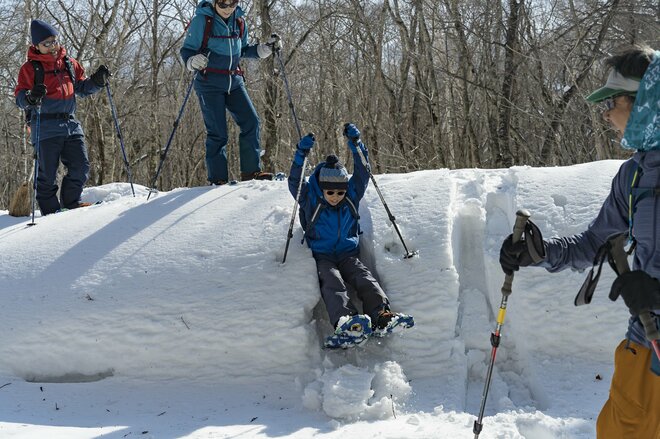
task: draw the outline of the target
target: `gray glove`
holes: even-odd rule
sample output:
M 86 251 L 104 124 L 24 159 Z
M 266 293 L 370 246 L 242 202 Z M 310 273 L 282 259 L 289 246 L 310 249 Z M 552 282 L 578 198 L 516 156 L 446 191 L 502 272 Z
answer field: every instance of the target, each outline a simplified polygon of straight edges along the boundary
M 266 43 L 262 43 L 257 46 L 257 51 L 260 58 L 266 58 L 270 56 L 274 52 L 282 50 L 282 44 L 281 39 L 278 34 L 274 33 L 267 39 Z
M 203 70 L 207 67 L 208 63 L 208 59 L 205 55 L 201 54 L 197 54 L 190 57 L 187 61 L 186 66 L 188 70 L 192 72 L 196 71 Z

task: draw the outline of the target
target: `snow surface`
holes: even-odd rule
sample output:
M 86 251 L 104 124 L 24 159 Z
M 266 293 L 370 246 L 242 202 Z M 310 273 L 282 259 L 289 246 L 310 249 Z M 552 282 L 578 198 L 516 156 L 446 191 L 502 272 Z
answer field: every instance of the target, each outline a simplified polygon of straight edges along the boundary
M 560 168 L 516 167 L 498 170 L 439 170 L 375 176 L 409 249 L 420 251 L 416 258 L 403 259 L 404 250 L 372 183 L 361 205 L 362 257 L 388 293 L 394 310 L 414 315 L 417 326 L 384 339 L 370 339 L 362 348 L 334 351 L 321 350 L 322 341 L 331 331 L 319 293 L 314 261 L 308 248 L 300 244 L 301 230 L 297 220 L 285 265 L 281 264 L 294 202 L 284 181 L 254 181 L 218 187 L 183 188 L 160 193 L 146 201 L 146 189 L 138 185 L 133 198 L 128 184 L 118 183 L 85 189 L 83 200 L 104 202 L 88 208 L 36 218 L 37 226 L 27 227 L 28 218 L 14 218 L 0 211 L 0 298 L 0 438 L 334 438 L 357 437 L 398 438 L 473 438 L 472 426 L 479 411 L 491 349 L 489 339 L 501 299 L 503 276 L 498 261 L 500 243 L 511 231 L 517 208 L 527 208 L 546 237 L 581 232 L 596 215 L 621 161 L 604 161 Z M 539 267 L 516 272 L 488 398 L 481 438 L 594 438 L 596 417 L 608 394 L 615 346 L 625 335 L 627 313 L 622 301 L 611 303 L 605 292 L 614 277 L 606 268 L 591 305 L 575 308 L 572 301 L 586 273 L 566 271 L 552 275 Z

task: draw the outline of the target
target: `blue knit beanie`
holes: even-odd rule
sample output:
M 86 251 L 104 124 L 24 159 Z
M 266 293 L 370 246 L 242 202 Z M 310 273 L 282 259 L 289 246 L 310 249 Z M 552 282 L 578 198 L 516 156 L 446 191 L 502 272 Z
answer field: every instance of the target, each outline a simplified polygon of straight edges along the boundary
M 345 167 L 340 163 L 338 157 L 335 155 L 329 155 L 326 159 L 325 163 L 319 172 L 319 185 L 323 190 L 336 189 L 347 189 L 349 177 Z
M 35 19 L 31 21 L 30 30 L 31 34 L 32 44 L 36 45 L 40 43 L 48 38 L 52 36 L 58 36 L 58 31 L 54 27 L 42 20 Z

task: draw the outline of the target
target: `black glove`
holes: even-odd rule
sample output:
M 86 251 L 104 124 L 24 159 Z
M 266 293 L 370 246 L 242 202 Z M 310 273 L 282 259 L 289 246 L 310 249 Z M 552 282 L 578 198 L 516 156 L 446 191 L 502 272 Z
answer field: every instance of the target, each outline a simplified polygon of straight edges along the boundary
M 106 85 L 108 81 L 108 78 L 112 75 L 108 68 L 104 65 L 100 65 L 96 71 L 91 76 L 92 81 L 98 86 L 102 87 Z
M 638 315 L 644 312 L 660 309 L 660 282 L 643 271 L 639 270 L 635 270 L 623 274 L 617 277 L 612 285 L 609 295 L 610 300 L 615 301 L 621 294 L 626 305 L 630 310 L 633 315 Z
M 26 92 L 26 100 L 29 105 L 37 106 L 41 104 L 42 98 L 46 95 L 47 91 L 45 84 L 35 84 L 32 89 Z
M 500 252 L 500 264 L 505 274 L 510 275 L 519 270 L 519 267 L 524 267 L 541 262 L 545 259 L 545 245 L 539 228 L 529 219 L 525 225 L 524 234 L 519 241 L 513 244 L 513 235 L 511 234 L 504 240 Z

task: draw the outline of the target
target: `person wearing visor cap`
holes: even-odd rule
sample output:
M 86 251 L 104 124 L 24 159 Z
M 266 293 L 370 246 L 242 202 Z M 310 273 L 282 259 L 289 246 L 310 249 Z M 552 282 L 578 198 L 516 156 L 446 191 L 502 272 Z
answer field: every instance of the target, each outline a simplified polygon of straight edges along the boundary
M 76 108 L 76 96 L 83 97 L 96 93 L 103 88 L 111 75 L 106 65 L 101 65 L 88 79 L 82 66 L 74 59 L 68 56 L 66 50 L 60 43 L 58 31 L 52 25 L 42 20 L 31 20 L 30 31 L 32 43 L 27 52 L 27 61 L 20 67 L 15 93 L 16 104 L 26 111 L 28 122 L 31 129 L 31 140 L 34 147 L 38 149 L 38 171 L 36 197 L 42 215 L 48 215 L 63 208 L 70 209 L 89 205 L 80 201 L 83 187 L 89 177 L 90 166 L 82 126 L 75 116 Z M 56 184 L 58 167 L 60 162 L 65 166 L 67 171 L 63 178 L 60 187 Z M 36 124 L 37 117 L 40 124 Z
M 237 0 L 202 0 L 197 6 L 195 16 L 189 26 L 180 54 L 188 70 L 196 73 L 194 86 L 201 108 L 207 133 L 206 144 L 206 156 L 207 178 L 210 184 L 217 185 L 226 184 L 229 180 L 226 148 L 228 143 L 228 136 L 226 115 L 227 110 L 240 128 L 239 149 L 241 180 L 262 179 L 273 179 L 272 173 L 262 171 L 260 160 L 261 155 L 260 138 L 260 120 L 246 89 L 243 76 L 239 63 L 242 58 L 267 58 L 275 51 L 282 50 L 281 38 L 276 34 L 272 34 L 265 43 L 255 44 L 248 44 L 248 29 L 244 13 Z
M 621 295 L 627 308 L 629 320 L 626 337 L 615 350 L 614 368 L 609 397 L 598 416 L 595 435 L 599 439 L 629 438 L 644 439 L 660 439 L 660 353 L 656 342 L 647 339 L 645 327 L 641 324 L 640 315 L 650 316 L 650 329 L 656 333 L 660 325 L 660 254 L 658 247 L 660 240 L 660 97 L 660 52 L 645 46 L 632 46 L 606 59 L 606 64 L 610 69 L 605 85 L 585 97 L 588 102 L 603 104 L 603 119 L 617 131 L 622 148 L 634 151 L 633 157 L 623 163 L 613 180 L 611 190 L 604 202 L 598 215 L 584 232 L 568 237 L 558 237 L 542 240 L 542 245 L 545 256 L 542 261 L 533 263 L 527 241 L 523 240 L 513 243 L 510 235 L 501 246 L 500 261 L 504 273 L 512 273 L 522 266 L 537 265 L 554 272 L 567 268 L 582 269 L 591 267 L 598 250 L 613 234 L 627 232 L 635 245 L 632 271 L 619 275 L 611 286 L 609 298 L 614 301 Z
M 388 298 L 378 282 L 369 270 L 359 259 L 359 204 L 369 184 L 369 173 L 358 152 L 358 147 L 368 161 L 368 153 L 364 144 L 358 140 L 360 132 L 354 124 L 345 124 L 345 131 L 348 145 L 353 154 L 354 173 L 350 178 L 345 168 L 336 155 L 329 155 L 324 162 L 319 163 L 308 180 L 304 181 L 302 168 L 306 157 L 315 144 L 315 137 L 311 133 L 301 139 L 296 150 L 288 181 L 290 193 L 300 202 L 300 218 L 304 236 L 315 260 L 321 293 L 334 333 L 326 339 L 325 348 L 348 348 L 364 342 L 371 335 L 379 337 L 415 325 L 412 316 L 391 312 Z M 349 298 L 347 284 L 354 288 L 362 304 L 361 314 Z

